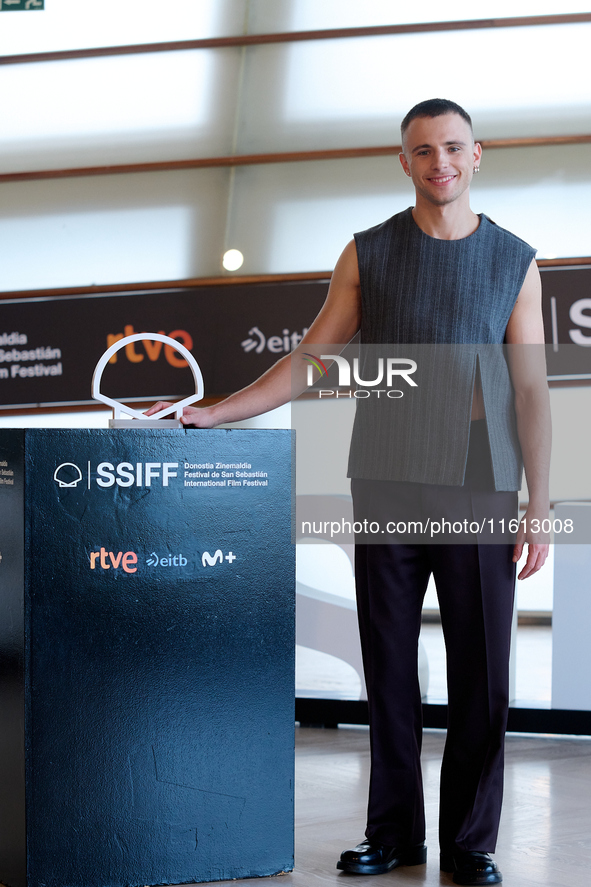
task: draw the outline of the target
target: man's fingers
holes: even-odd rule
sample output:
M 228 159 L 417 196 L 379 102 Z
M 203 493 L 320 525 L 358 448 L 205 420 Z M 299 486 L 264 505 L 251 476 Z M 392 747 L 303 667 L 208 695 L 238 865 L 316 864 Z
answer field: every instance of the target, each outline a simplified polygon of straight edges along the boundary
M 523 580 L 526 578 L 528 578 L 539 570 L 543 564 L 539 562 L 538 558 L 535 556 L 527 559 L 526 563 L 518 575 L 518 579 Z
M 536 571 L 536 566 L 537 556 L 528 554 L 525 564 L 521 570 L 518 575 L 518 579 L 522 580 L 526 578 Z
M 547 558 L 549 550 L 549 545 L 540 543 L 534 544 L 530 543 L 528 547 L 528 556 L 525 564 L 517 578 L 521 580 L 527 578 L 540 570 L 543 566 Z
M 150 407 L 145 413 L 146 416 L 150 416 L 164 409 L 173 405 L 171 402 L 160 402 L 160 401 Z
M 199 428 L 210 428 L 214 425 L 208 408 L 197 408 L 189 406 L 184 408 L 181 420 L 184 426 Z

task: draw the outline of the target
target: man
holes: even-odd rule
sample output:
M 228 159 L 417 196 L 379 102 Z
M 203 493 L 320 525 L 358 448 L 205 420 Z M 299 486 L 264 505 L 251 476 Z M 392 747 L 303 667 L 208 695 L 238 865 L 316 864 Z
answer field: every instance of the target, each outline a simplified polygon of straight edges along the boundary
M 518 354 L 512 360 L 516 423 L 529 490 L 529 504 L 515 544 L 420 545 L 416 544 L 357 545 L 356 560 L 358 607 L 370 714 L 371 774 L 366 841 L 341 855 L 337 868 L 358 874 L 380 874 L 401 865 L 417 865 L 426 862 L 425 830 L 420 767 L 421 711 L 416 662 L 421 606 L 429 575 L 435 574 L 448 656 L 449 724 L 442 771 L 440 814 L 441 869 L 452 872 L 456 884 L 497 884 L 503 877 L 488 854 L 495 849 L 502 795 L 503 743 L 508 703 L 508 658 L 515 566 L 527 541 L 527 560 L 519 575 L 523 579 L 541 569 L 549 547 L 529 533 L 530 522 L 548 514 L 549 411 L 546 387 Z M 351 240 L 337 262 L 325 304 L 297 350 L 310 352 L 317 344 L 346 343 L 360 330 L 362 343 L 469 343 L 522 345 L 543 343 L 539 276 L 530 246 L 469 209 L 469 186 L 481 160 L 481 146 L 474 142 L 470 118 L 461 106 L 436 98 L 415 106 L 403 120 L 401 164 L 416 190 L 416 206 Z M 505 405 L 514 398 L 508 382 L 501 381 L 498 396 L 487 380 L 485 361 L 459 378 L 457 417 L 448 440 L 435 440 L 420 432 L 418 441 L 397 441 L 402 450 L 389 462 L 371 449 L 374 440 L 398 434 L 394 423 L 363 430 L 363 412 L 354 432 L 349 471 L 356 514 L 367 514 L 379 489 L 393 508 L 409 508 L 435 518 L 439 509 L 467 514 L 479 507 L 483 516 L 500 521 L 514 514 L 521 467 L 519 456 L 509 444 L 512 424 Z M 182 422 L 202 428 L 251 417 L 289 400 L 294 357 L 286 356 L 249 387 L 206 409 L 186 408 Z

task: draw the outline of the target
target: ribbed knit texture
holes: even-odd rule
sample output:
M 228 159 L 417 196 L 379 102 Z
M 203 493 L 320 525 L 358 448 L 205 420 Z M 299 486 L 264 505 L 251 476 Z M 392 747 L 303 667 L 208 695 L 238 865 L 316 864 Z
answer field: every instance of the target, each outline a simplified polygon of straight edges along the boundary
M 394 400 L 373 396 L 358 401 L 349 462 L 350 477 L 451 485 L 462 485 L 468 449 L 471 409 L 476 369 L 479 363 L 496 490 L 515 490 L 520 488 L 522 468 L 513 403 L 513 392 L 502 347 L 508 322 L 535 251 L 529 245 L 481 214 L 479 228 L 465 239 L 441 240 L 428 236 L 416 225 L 410 208 L 377 226 L 355 235 L 361 283 L 362 314 L 361 333 L 361 379 L 375 378 L 377 355 L 415 358 L 419 367 L 413 377 L 420 387 L 411 390 L 403 383 L 396 386 L 405 392 L 402 398 Z M 399 346 L 365 349 L 364 345 Z

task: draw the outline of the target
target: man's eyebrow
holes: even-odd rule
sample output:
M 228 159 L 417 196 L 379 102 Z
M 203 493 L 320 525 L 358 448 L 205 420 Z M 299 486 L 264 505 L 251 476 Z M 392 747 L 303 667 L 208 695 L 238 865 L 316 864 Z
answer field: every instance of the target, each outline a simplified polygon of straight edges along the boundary
M 466 146 L 467 143 L 461 140 L 450 140 L 443 143 L 448 146 L 455 145 Z M 411 153 L 415 153 L 416 151 L 421 150 L 425 148 L 429 148 L 433 147 L 429 144 L 424 144 L 416 146 L 412 149 Z

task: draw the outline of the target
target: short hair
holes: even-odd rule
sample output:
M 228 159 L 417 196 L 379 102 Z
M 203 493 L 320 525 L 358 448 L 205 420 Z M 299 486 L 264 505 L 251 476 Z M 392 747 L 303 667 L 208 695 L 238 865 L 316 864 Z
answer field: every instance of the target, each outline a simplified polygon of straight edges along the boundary
M 448 114 L 458 114 L 470 127 L 471 132 L 473 132 L 471 117 L 461 106 L 450 100 L 438 98 L 433 99 L 426 100 L 415 105 L 405 116 L 401 124 L 401 133 L 403 138 L 408 127 L 412 120 L 422 117 L 434 118 Z

